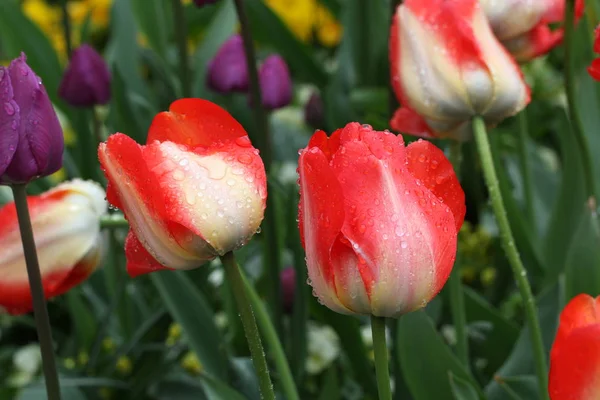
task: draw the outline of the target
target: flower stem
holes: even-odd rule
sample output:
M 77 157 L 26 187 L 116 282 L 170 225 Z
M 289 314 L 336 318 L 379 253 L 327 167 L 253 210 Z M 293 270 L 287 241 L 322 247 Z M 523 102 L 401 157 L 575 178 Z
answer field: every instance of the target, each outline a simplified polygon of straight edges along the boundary
M 276 331 L 262 302 L 257 293 L 241 271 L 240 271 L 246 292 L 249 296 L 250 302 L 255 313 L 258 324 L 268 346 L 271 350 L 273 354 L 273 360 L 279 374 L 283 393 L 287 400 L 300 400 L 297 390 L 285 353 Z
M 379 400 L 392 400 L 388 362 L 388 351 L 386 341 L 386 329 L 385 318 L 371 315 L 371 324 L 375 362 L 377 383 L 378 386 Z
M 538 379 L 539 392 L 543 399 L 549 400 L 547 388 L 547 372 L 545 352 L 535 302 L 525 269 L 518 253 L 506 213 L 493 160 L 490 146 L 484 122 L 481 117 L 474 117 L 473 122 L 474 134 L 483 170 L 484 178 L 487 185 L 492 206 L 497 222 L 503 247 L 512 269 L 515 280 L 524 304 L 525 316 L 529 329 L 534 358 L 536 374 Z
M 33 305 L 35 322 L 41 349 L 43 371 L 44 373 L 47 396 L 48 400 L 60 400 L 60 389 L 53 348 L 51 328 L 48 314 L 37 254 L 29 212 L 27 200 L 26 185 L 22 184 L 18 184 L 11 187 L 13 193 L 17 214 L 22 243 L 29 281 Z
M 574 59 L 573 55 L 574 15 L 575 0 L 566 0 L 564 27 L 564 36 L 565 56 L 564 77 L 565 87 L 570 121 L 573 135 L 579 148 L 580 158 L 583 164 L 583 171 L 588 199 L 588 204 L 594 215 L 596 211 L 596 191 L 595 182 L 593 174 L 594 170 L 588 141 L 585 135 L 583 125 L 576 102 L 575 85 L 575 71 L 573 63 Z
M 532 227 L 535 228 L 535 216 L 534 199 L 532 189 L 532 183 L 533 185 L 532 176 L 531 165 L 529 161 L 528 154 L 527 142 L 529 135 L 528 123 L 527 119 L 526 108 L 517 115 L 519 124 L 518 137 L 519 158 L 520 160 L 526 211 L 527 216 Z
M 113 213 L 115 214 L 110 214 L 102 216 L 100 220 L 100 225 L 101 229 L 107 228 L 108 229 L 112 229 L 125 228 L 129 226 L 129 224 L 122 214 L 118 213 Z
M 248 298 L 248 294 L 245 287 L 242 275 L 232 252 L 228 252 L 221 258 L 228 281 L 231 285 L 233 294 L 235 298 L 253 362 L 258 378 L 262 399 L 269 400 L 275 400 L 275 395 L 273 389 L 265 355 L 256 323 L 252 307 Z
M 464 294 L 460 274 L 460 270 L 457 266 L 459 265 L 457 256 L 454 267 L 450 275 L 448 282 L 450 297 L 450 303 L 454 327 L 456 335 L 456 350 L 458 358 L 465 367 L 469 368 L 469 359 L 468 342 L 466 326 L 466 318 L 464 300 Z M 450 151 L 450 160 L 453 166 L 455 173 L 460 181 L 461 143 L 456 141 L 451 144 Z
M 190 92 L 191 88 L 190 81 L 190 71 L 188 65 L 187 38 L 186 23 L 183 7 L 180 0 L 172 0 L 172 6 L 175 30 L 175 34 L 179 53 L 179 63 L 182 94 L 185 98 L 190 97 Z
M 70 59 L 72 52 L 71 30 L 70 17 L 68 11 L 67 4 L 67 0 L 61 0 L 60 3 L 62 14 L 62 22 L 64 34 L 65 50 L 66 48 L 67 57 Z

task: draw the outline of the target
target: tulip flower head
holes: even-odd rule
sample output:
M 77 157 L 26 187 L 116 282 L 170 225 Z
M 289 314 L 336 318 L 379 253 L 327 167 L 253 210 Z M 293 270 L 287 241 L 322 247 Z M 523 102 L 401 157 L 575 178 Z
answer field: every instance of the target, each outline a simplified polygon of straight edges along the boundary
M 206 78 L 207 86 L 218 93 L 245 92 L 248 90 L 249 82 L 246 58 L 245 56 L 242 37 L 239 35 L 234 35 L 223 44 L 214 57 L 209 63 Z
M 13 60 L 8 67 L 0 67 L 0 184 L 21 184 L 26 183 L 38 177 L 50 175 L 61 168 L 64 145 L 63 134 L 59 121 L 40 78 L 33 72 L 26 62 L 26 56 L 22 53 L 20 57 Z
M 396 317 L 425 306 L 443 287 L 451 271 L 456 255 L 457 233 L 462 224 L 466 210 L 464 194 L 451 165 L 441 150 L 428 142 L 420 140 L 405 147 L 402 136 L 396 136 L 388 132 L 378 132 L 357 123 L 350 123 L 345 128 L 335 131 L 329 139 L 323 131 L 317 131 L 301 154 L 299 160 L 301 199 L 299 210 L 299 226 L 303 245 L 306 251 L 308 274 L 315 294 L 324 305 L 337 312 L 349 314 L 370 314 L 387 317 Z
M 317 127 L 323 126 L 325 120 L 324 111 L 324 104 L 321 95 L 316 91 L 312 93 L 304 107 L 304 118 L 307 124 L 312 127 L 316 128 Z
M 263 218 L 266 199 L 266 177 L 263 163 L 243 128 L 231 115 L 217 105 L 201 99 L 180 99 L 171 104 L 170 111 L 157 114 L 151 125 L 146 145 L 140 145 L 124 134 L 116 133 L 99 146 L 99 158 L 108 180 L 107 198 L 111 204 L 121 209 L 130 223 L 130 229 L 125 245 L 128 272 L 133 276 L 161 269 L 190 269 L 244 245 L 255 233 Z
M 103 245 L 99 222 L 100 218 L 106 211 L 107 207 L 104 190 L 97 184 L 90 181 L 75 180 L 63 183 L 40 196 L 28 196 L 28 204 L 36 245 L 45 296 L 50 298 L 63 294 L 87 278 L 100 263 Z M 0 209 L 0 296 L 0 307 L 15 315 L 29 312 L 32 308 L 32 300 L 15 205 L 11 202 Z
M 563 310 L 561 314 L 558 330 L 550 354 L 549 393 L 552 400 L 593 400 L 600 399 L 600 297 L 594 298 L 586 294 L 580 294 L 571 300 Z
M 194 0 L 194 4 L 199 7 L 204 7 L 202 6 L 210 5 L 215 3 L 220 0 Z
M 588 68 L 588 72 L 595 80 L 600 81 L 600 58 L 595 58 L 592 62 Z M 593 47 L 593 51 L 597 54 L 600 54 L 600 26 L 597 26 L 594 32 L 595 38 Z
M 258 72 L 263 105 L 266 109 L 271 110 L 281 108 L 289 104 L 292 99 L 292 83 L 290 73 L 284 59 L 277 55 L 273 55 L 266 58 L 262 64 Z
M 494 36 L 477 0 L 406 0 L 397 9 L 391 30 L 390 53 L 392 84 L 402 107 L 394 114 L 390 124 L 394 130 L 425 137 L 449 137 L 461 140 L 471 138 L 471 119 L 475 116 L 483 116 L 487 125 L 492 126 L 522 110 L 530 100 L 529 90 L 524 81 L 520 70 L 512 58 Z
M 289 267 L 284 269 L 280 273 L 280 279 L 282 291 L 283 303 L 283 308 L 285 312 L 290 313 L 293 308 L 295 292 L 296 276 L 296 272 L 293 267 Z
M 547 53 L 553 48 L 562 42 L 564 32 L 562 28 L 552 30 L 549 25 L 562 22 L 564 18 L 566 0 L 480 0 L 482 7 L 497 38 L 518 61 L 525 62 Z M 584 0 L 576 0 L 575 12 L 577 20 L 584 12 Z
M 110 85 L 111 81 L 110 73 L 106 64 L 101 55 L 97 53 L 95 49 L 87 44 L 84 44 L 73 52 L 70 62 L 65 72 L 59 88 L 59 96 L 69 104 L 76 107 L 91 107 L 95 105 L 105 104 L 110 101 L 111 93 Z

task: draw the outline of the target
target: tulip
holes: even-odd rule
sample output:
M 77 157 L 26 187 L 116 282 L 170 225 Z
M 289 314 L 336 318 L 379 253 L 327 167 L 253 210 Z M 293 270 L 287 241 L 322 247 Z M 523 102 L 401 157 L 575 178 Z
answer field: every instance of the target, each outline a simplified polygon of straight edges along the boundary
M 130 224 L 130 229 L 125 245 L 128 272 L 133 276 L 161 269 L 190 269 L 244 245 L 257 230 L 263 218 L 266 198 L 266 176 L 262 161 L 243 128 L 231 115 L 217 105 L 201 99 L 180 99 L 171 104 L 170 111 L 158 114 L 151 124 L 146 145 L 140 145 L 124 134 L 116 133 L 99 146 L 99 158 L 108 181 L 107 198 L 110 203 L 123 211 Z
M 396 317 L 424 306 L 441 290 L 449 275 L 455 259 L 458 232 L 465 216 L 465 201 L 464 194 L 451 165 L 441 150 L 428 142 L 420 140 L 405 147 L 403 138 L 390 133 L 373 131 L 370 126 L 351 123 L 335 132 L 329 139 L 323 131 L 317 131 L 300 155 L 299 168 L 301 195 L 299 213 L 299 226 L 313 292 L 324 305 L 337 312 L 349 314 L 370 314 L 382 317 Z
M 304 117 L 307 124 L 312 127 L 316 128 L 322 126 L 324 122 L 324 104 L 319 92 L 313 92 L 305 105 L 304 112 Z
M 242 37 L 239 35 L 234 35 L 225 42 L 218 51 L 213 59 L 209 62 L 206 79 L 208 87 L 215 91 L 220 93 L 241 92 L 247 92 L 249 85 L 249 80 L 247 66 Z
M 563 310 L 561 314 L 558 330 L 550 354 L 549 394 L 552 400 L 595 400 L 600 399 L 600 297 L 594 298 L 586 294 L 580 294 L 571 300 Z
M 103 247 L 103 242 L 99 225 L 99 219 L 106 211 L 107 207 L 104 190 L 97 184 L 90 181 L 75 180 L 60 184 L 53 189 L 38 196 L 29 196 L 27 200 L 36 244 L 45 297 L 50 298 L 63 294 L 87 278 L 99 264 Z M 15 206 L 12 201 L 0 209 L 0 296 L 0 307 L 15 315 L 29 312 L 32 308 L 32 300 Z
M 0 67 L 0 184 L 22 184 L 41 176 L 47 176 L 61 169 L 64 144 L 62 131 L 59 121 L 40 78 L 33 72 L 26 62 L 26 56 L 22 53 L 20 57 L 13 60 L 8 67 Z
M 395 15 L 391 32 L 390 49 L 392 84 L 402 106 L 394 115 L 390 124 L 394 130 L 426 137 L 449 137 L 460 140 L 468 139 L 471 135 L 471 119 L 475 116 L 482 116 L 489 127 L 522 110 L 530 100 L 529 90 L 516 63 L 494 36 L 477 1 L 473 0 L 446 1 L 442 0 L 406 0 L 399 6 Z
M 296 272 L 293 267 L 289 267 L 284 269 L 280 273 L 280 281 L 282 290 L 283 304 L 283 308 L 285 312 L 290 313 L 293 308 L 295 292 L 296 276 Z
M 273 55 L 266 58 L 262 64 L 258 72 L 261 92 L 262 96 L 262 103 L 265 108 L 271 110 L 281 108 L 289 104 L 292 99 L 292 83 L 288 67 L 283 58 L 277 55 Z
M 513 56 L 520 62 L 525 62 L 548 52 L 563 41 L 563 28 L 551 30 L 549 24 L 563 22 L 565 11 L 565 0 L 539 0 L 535 1 L 525 0 L 479 0 L 495 35 Z M 584 9 L 584 0 L 577 0 L 575 8 L 576 19 L 582 16 Z
M 73 52 L 70 63 L 65 72 L 59 88 L 59 96 L 69 104 L 75 107 L 91 107 L 96 105 L 105 104 L 109 102 L 111 95 L 110 83 L 111 79 L 110 73 L 106 64 L 101 55 L 96 52 L 92 46 L 84 44 Z
M 596 80 L 600 81 L 600 58 L 595 58 L 592 62 L 588 69 L 589 74 Z M 595 28 L 594 34 L 595 38 L 594 40 L 593 51 L 598 54 L 600 54 L 600 26 Z
M 194 4 L 199 7 L 204 7 L 202 6 L 210 5 L 215 3 L 220 0 L 194 0 Z

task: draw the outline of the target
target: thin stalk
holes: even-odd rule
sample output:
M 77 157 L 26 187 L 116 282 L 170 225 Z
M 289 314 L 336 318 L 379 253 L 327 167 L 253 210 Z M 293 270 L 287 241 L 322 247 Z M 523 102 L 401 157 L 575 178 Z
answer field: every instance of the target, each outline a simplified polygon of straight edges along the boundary
M 236 10 L 240 24 L 249 78 L 249 85 L 253 111 L 257 129 L 257 146 L 260 151 L 268 178 L 271 169 L 272 159 L 272 145 L 267 115 L 262 105 L 262 98 L 256 64 L 256 58 L 254 49 L 250 24 L 246 14 L 244 0 L 234 0 Z M 268 190 L 270 194 L 267 198 L 264 227 L 265 232 L 264 257 L 267 273 L 269 304 L 278 333 L 282 333 L 282 301 L 279 275 L 281 270 L 281 258 L 278 240 L 280 236 L 278 230 L 277 215 L 273 193 L 272 186 L 268 184 Z
M 371 323 L 376 373 L 379 397 L 379 400 L 391 400 L 392 398 L 388 361 L 388 351 L 386 343 L 386 329 L 385 318 L 371 315 Z
M 172 0 L 172 4 L 175 32 L 179 56 L 179 66 L 180 70 L 181 86 L 183 97 L 190 97 L 190 92 L 191 88 L 190 81 L 190 71 L 188 65 L 187 38 L 186 25 L 184 12 L 181 0 Z
M 547 388 L 547 369 L 545 352 L 535 302 L 528 279 L 527 274 L 517 250 L 502 198 L 484 121 L 481 117 L 474 117 L 473 122 L 474 135 L 480 158 L 484 176 L 492 206 L 500 233 L 502 243 L 508 260 L 511 266 L 516 283 L 523 301 L 526 320 L 528 325 L 540 395 L 542 399 L 549 400 Z
M 283 393 L 287 400 L 298 400 L 300 399 L 285 353 L 274 326 L 271 321 L 262 301 L 252 286 L 248 281 L 242 272 L 240 272 L 244 283 L 245 289 L 250 299 L 250 302 L 256 316 L 258 325 L 262 333 L 266 343 L 272 353 L 274 363 L 279 375 Z
M 257 326 L 252 307 L 249 300 L 242 276 L 234 256 L 232 252 L 227 252 L 221 259 L 228 281 L 231 285 L 247 340 L 251 356 L 258 379 L 262 399 L 269 400 L 275 400 L 275 396 L 272 385 L 265 354 L 263 348 Z
M 92 106 L 91 110 L 92 114 L 93 130 L 93 134 L 96 142 L 96 146 L 104 140 L 102 136 L 102 123 L 99 116 L 96 108 Z
M 62 14 L 62 23 L 63 27 L 64 35 L 65 48 L 67 53 L 68 58 L 70 59 L 72 52 L 71 32 L 72 32 L 69 13 L 68 14 L 67 0 L 61 0 L 60 3 Z
M 388 103 L 389 111 L 389 116 L 391 120 L 395 112 L 398 107 L 398 103 L 394 89 L 390 79 L 389 90 L 389 99 Z M 402 2 L 398 0 L 390 0 L 390 31 L 393 24 L 393 21 L 398 5 Z M 388 76 L 390 76 L 393 71 L 389 71 Z M 384 64 L 389 67 L 389 63 Z M 388 48 L 390 44 L 388 41 Z
M 583 171 L 588 199 L 588 205 L 594 214 L 596 211 L 596 190 L 593 172 L 594 171 L 589 144 L 584 132 L 582 120 L 577 106 L 575 88 L 575 69 L 573 63 L 574 12 L 575 0 L 566 0 L 564 27 L 564 38 L 565 56 L 564 77 L 567 102 L 572 131 L 579 150 L 581 162 L 583 163 Z
M 458 264 L 458 255 L 454 267 L 449 278 L 448 283 L 450 298 L 450 303 L 454 327 L 456 335 L 456 350 L 458 358 L 465 367 L 469 368 L 469 356 L 468 341 L 466 325 L 466 318 L 463 288 L 460 275 L 460 269 L 456 267 Z M 461 142 L 453 142 L 450 148 L 450 160 L 457 176 L 460 180 Z
M 368 85 L 372 76 L 370 70 L 371 57 L 369 57 L 369 51 L 371 47 L 370 39 L 369 8 L 372 7 L 370 0 L 357 0 L 358 2 L 359 12 L 357 24 L 360 30 L 358 45 L 358 54 L 356 55 L 358 59 L 358 66 L 359 82 L 363 85 Z
M 531 164 L 529 161 L 527 144 L 529 133 L 526 108 L 517 115 L 519 124 L 518 137 L 519 160 L 521 165 L 521 170 L 522 176 L 526 210 L 527 217 L 533 229 L 535 227 L 535 212 L 533 192 L 533 182 L 532 177 Z
M 11 187 L 13 193 L 17 214 L 27 271 L 31 293 L 34 312 L 34 317 L 41 351 L 43 372 L 44 373 L 47 396 L 48 400 L 60 400 L 61 396 L 55 359 L 52 342 L 52 333 L 46 303 L 40 270 L 27 201 L 26 184 L 18 184 Z
M 105 215 L 100 218 L 100 225 L 101 229 L 113 229 L 124 228 L 129 227 L 128 221 L 124 218 L 125 217 L 121 214 L 116 213 L 114 214 Z

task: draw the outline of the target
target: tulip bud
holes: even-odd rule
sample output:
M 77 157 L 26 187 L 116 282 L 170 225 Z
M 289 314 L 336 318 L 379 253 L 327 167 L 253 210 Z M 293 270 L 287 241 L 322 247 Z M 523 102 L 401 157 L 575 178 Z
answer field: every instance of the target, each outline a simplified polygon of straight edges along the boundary
M 299 226 L 306 257 L 310 282 L 321 303 L 335 311 L 348 314 L 371 314 L 384 317 L 396 317 L 424 306 L 441 290 L 451 271 L 456 255 L 457 233 L 462 224 L 466 210 L 464 194 L 452 167 L 442 151 L 429 142 L 420 140 L 405 147 L 403 139 L 388 132 L 373 131 L 370 126 L 351 123 L 328 138 L 323 131 L 317 131 L 299 157 L 300 189 Z
M 101 104 L 105 104 L 109 102 L 111 95 L 110 83 L 111 79 L 110 73 L 106 64 L 101 55 L 96 52 L 93 47 L 83 44 L 72 53 L 71 60 L 63 76 L 59 89 L 59 96 L 69 104 L 75 107 L 90 107 Z
M 0 67 L 0 184 L 15 184 L 26 183 L 35 178 L 52 174 L 61 168 L 64 143 L 62 131 L 59 121 L 40 78 L 33 72 L 26 62 L 26 56 L 22 53 L 20 57 L 13 60 L 8 67 Z
M 99 219 L 107 210 L 104 191 L 96 182 L 76 180 L 63 183 L 40 196 L 28 196 L 28 204 L 36 245 L 45 296 L 50 298 L 63 294 L 87 278 L 96 268 L 100 262 L 103 244 L 99 223 Z M 0 209 L 0 297 L 0 307 L 12 314 L 20 314 L 28 312 L 32 309 L 32 301 L 26 265 L 24 257 L 15 205 L 11 202 Z
M 202 6 L 210 5 L 215 3 L 220 0 L 194 0 L 194 4 L 199 7 L 204 7 Z
M 152 122 L 146 145 L 139 145 L 129 137 L 120 133 L 115 134 L 99 146 L 99 158 L 108 181 L 107 196 L 109 202 L 123 211 L 130 224 L 130 230 L 125 245 L 128 272 L 133 276 L 161 269 L 190 269 L 244 245 L 255 233 L 263 218 L 266 199 L 266 178 L 264 166 L 242 126 L 226 111 L 213 103 L 199 99 L 180 99 L 171 104 L 170 111 L 158 114 Z
M 289 267 L 284 269 L 280 272 L 280 279 L 282 291 L 283 299 L 283 310 L 288 313 L 292 312 L 294 302 L 296 279 L 296 272 L 293 267 Z
M 234 35 L 225 42 L 218 51 L 215 56 L 209 63 L 207 71 L 207 86 L 213 90 L 220 93 L 241 92 L 247 92 L 249 83 L 246 58 L 245 56 L 242 37 L 239 35 Z
M 428 137 L 449 137 L 461 140 L 471 137 L 471 119 L 475 116 L 482 116 L 489 127 L 522 110 L 530 100 L 529 92 L 518 66 L 494 36 L 477 0 L 406 0 L 398 8 L 393 21 L 390 45 L 392 84 L 402 106 L 395 114 L 390 124 L 392 128 L 401 132 Z
M 600 58 L 595 58 L 592 62 L 588 68 L 588 73 L 596 80 L 600 81 Z M 596 54 L 600 54 L 600 26 L 595 28 L 594 35 L 595 39 L 594 40 L 593 50 Z
M 307 124 L 316 129 L 322 127 L 324 123 L 324 106 L 323 101 L 319 93 L 315 91 L 311 95 L 308 101 L 305 105 L 304 112 L 305 120 Z
M 551 30 L 549 24 L 562 22 L 564 18 L 566 0 L 547 0 L 541 1 L 519 0 L 480 0 L 481 5 L 495 35 L 512 55 L 520 62 L 525 62 L 548 52 L 562 41 L 563 35 L 563 29 Z M 577 19 L 584 13 L 584 0 L 576 0 L 575 14 Z
M 289 104 L 292 99 L 292 83 L 288 67 L 283 58 L 277 55 L 273 55 L 265 59 L 258 72 L 261 92 L 262 96 L 262 103 L 265 108 L 271 110 L 281 108 Z
M 550 354 L 549 393 L 552 400 L 594 400 L 600 398 L 600 380 L 598 379 L 600 371 L 600 297 L 594 298 L 586 294 L 580 294 L 571 300 L 561 313 L 558 330 Z

